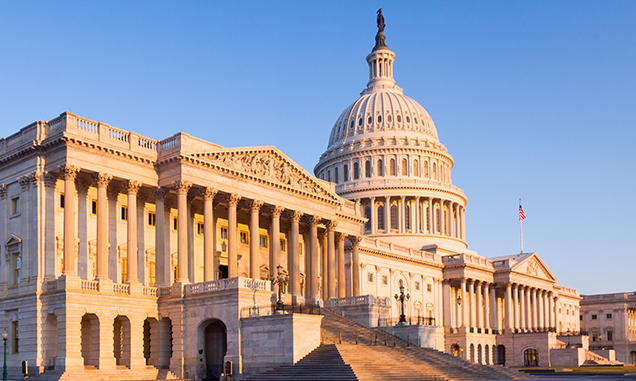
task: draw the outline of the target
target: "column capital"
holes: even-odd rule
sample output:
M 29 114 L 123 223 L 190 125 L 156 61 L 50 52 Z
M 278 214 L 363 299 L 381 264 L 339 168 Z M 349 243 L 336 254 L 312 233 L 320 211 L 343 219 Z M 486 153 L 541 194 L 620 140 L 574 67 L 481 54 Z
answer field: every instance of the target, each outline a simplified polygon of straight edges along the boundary
M 327 230 L 331 232 L 335 231 L 336 227 L 337 229 L 338 223 L 340 221 L 334 220 L 332 220 L 328 222 L 326 226 L 327 226 Z
M 158 188 L 155 188 L 153 192 L 154 192 L 155 198 L 158 201 L 164 201 L 165 199 L 166 191 L 165 189 L 161 187 L 156 187 Z
M 322 217 L 317 215 L 314 215 L 309 217 L 309 224 L 312 226 L 318 225 L 322 220 Z
M 7 196 L 8 192 L 8 188 L 6 184 L 1 184 L 0 187 L 0 199 L 5 199 Z
M 320 240 L 324 240 L 327 236 L 328 234 L 327 230 L 322 230 L 318 232 L 318 237 Z
M 172 186 L 176 191 L 178 195 L 183 195 L 187 194 L 189 190 L 192 186 L 192 182 L 191 181 L 183 180 L 177 180 L 172 182 Z
M 236 206 L 243 196 L 236 194 L 232 193 L 234 194 L 230 194 L 226 195 L 225 200 L 229 205 Z
M 80 170 L 79 166 L 72 165 L 68 163 L 66 163 L 57 167 L 58 172 L 59 170 L 59 175 L 61 179 L 74 181 L 76 177 Z
M 349 236 L 349 239 L 351 243 L 354 247 L 359 245 L 361 242 L 363 238 L 362 236 Z
M 41 185 L 43 180 L 44 176 L 42 172 L 38 170 L 34 171 L 29 174 L 29 178 L 33 186 L 38 187 Z
M 272 216 L 276 217 L 280 217 L 280 216 L 285 209 L 283 206 L 278 205 L 274 205 L 273 207 L 272 205 L 271 212 Z
M 302 217 L 304 214 L 303 212 L 299 211 L 290 211 L 289 216 L 294 222 L 299 222 Z
M 44 176 L 44 182 L 45 186 L 51 188 L 55 188 L 58 177 L 53 173 L 49 172 L 45 172 L 43 176 Z
M 252 212 L 256 212 L 260 211 L 261 207 L 263 206 L 264 202 L 260 200 L 253 199 L 248 201 L 248 205 L 250 208 Z
M 18 177 L 18 181 L 23 191 L 27 191 L 30 187 L 30 179 L 28 174 Z
M 214 198 L 218 191 L 216 188 L 210 187 L 205 187 L 200 190 L 200 192 L 202 196 L 205 201 L 213 201 Z
M 348 235 L 347 233 L 339 232 L 337 235 L 336 240 L 339 242 L 344 242 Z
M 96 183 L 98 188 L 106 188 L 109 184 L 113 177 L 112 175 L 102 172 L 100 172 L 93 175 L 93 178 Z
M 136 195 L 138 192 L 142 184 L 139 181 L 135 180 L 129 180 L 124 183 L 124 187 L 126 190 L 128 195 Z

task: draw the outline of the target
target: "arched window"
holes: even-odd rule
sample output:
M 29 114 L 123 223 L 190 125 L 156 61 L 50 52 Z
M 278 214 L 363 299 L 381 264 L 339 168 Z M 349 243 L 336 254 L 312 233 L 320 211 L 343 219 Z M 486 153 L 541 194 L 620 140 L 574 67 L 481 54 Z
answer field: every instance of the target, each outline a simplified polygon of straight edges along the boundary
M 408 163 L 407 159 L 403 159 L 402 162 L 402 175 L 404 176 L 408 176 Z
M 377 228 L 380 230 L 384 230 L 385 228 L 384 221 L 385 209 L 383 205 L 379 205 L 377 209 Z
M 481 344 L 478 344 L 477 349 L 477 355 L 476 362 L 480 364 L 482 364 L 483 363 L 482 348 Z
M 365 165 L 365 176 L 366 178 L 370 178 L 371 176 L 371 164 L 370 160 L 366 160 Z
M 537 349 L 533 348 L 529 348 L 524 351 L 524 366 L 528 367 L 531 366 L 538 366 L 539 364 L 539 354 Z
M 471 362 L 475 362 L 475 349 L 474 344 L 470 344 L 470 360 Z
M 377 166 L 377 175 L 379 176 L 383 176 L 383 163 L 382 159 L 378 159 Z
M 358 180 L 359 178 L 359 166 L 358 162 L 354 162 L 353 169 L 353 178 L 354 180 Z
M 455 344 L 451 346 L 451 352 L 454 357 L 460 357 L 460 348 L 458 344 Z
M 432 168 L 432 176 L 434 180 L 435 180 L 439 179 L 437 177 L 437 168 L 436 163 L 433 163 Z
M 436 222 L 435 233 L 441 233 L 441 218 L 440 207 L 438 203 L 435 208 L 436 216 Z
M 327 172 L 327 181 L 331 182 L 331 172 L 329 169 Z
M 398 221 L 398 212 L 397 205 L 392 205 L 390 211 L 391 228 L 393 229 L 397 229 L 399 228 Z
M 424 177 L 428 178 L 429 176 L 429 174 L 428 161 L 425 161 L 424 164 Z
M 409 230 L 411 229 L 411 205 L 409 204 L 408 203 L 405 207 L 405 215 L 406 229 Z
M 337 167 L 335 167 L 334 171 L 334 175 L 335 181 L 334 181 L 337 185 L 339 182 L 339 168 Z
M 396 174 L 396 163 L 394 158 L 390 159 L 390 166 L 389 164 L 390 170 L 390 174 L 391 176 L 395 176 Z
M 371 229 L 371 222 L 372 224 L 371 217 L 371 209 L 370 207 L 366 207 L 365 210 L 365 218 L 367 218 L 368 219 L 365 225 L 365 230 L 370 231 Z
M 419 162 L 418 160 L 414 160 L 413 165 L 413 175 L 417 177 L 421 176 L 420 175 L 419 166 Z
M 348 166 L 346 163 L 343 167 L 343 181 L 345 182 L 349 181 L 349 173 Z
M 484 348 L 484 353 L 485 357 L 484 360 L 486 365 L 490 365 L 490 359 L 489 346 L 487 343 Z

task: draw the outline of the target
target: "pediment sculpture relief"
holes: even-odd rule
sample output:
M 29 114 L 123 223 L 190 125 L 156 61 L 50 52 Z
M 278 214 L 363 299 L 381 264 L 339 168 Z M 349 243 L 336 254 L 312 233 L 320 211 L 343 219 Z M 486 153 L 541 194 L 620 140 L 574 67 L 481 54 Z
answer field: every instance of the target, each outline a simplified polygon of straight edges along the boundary
M 532 260 L 528 261 L 526 272 L 527 274 L 531 275 L 538 276 L 538 271 L 539 263 L 534 259 L 530 259 Z

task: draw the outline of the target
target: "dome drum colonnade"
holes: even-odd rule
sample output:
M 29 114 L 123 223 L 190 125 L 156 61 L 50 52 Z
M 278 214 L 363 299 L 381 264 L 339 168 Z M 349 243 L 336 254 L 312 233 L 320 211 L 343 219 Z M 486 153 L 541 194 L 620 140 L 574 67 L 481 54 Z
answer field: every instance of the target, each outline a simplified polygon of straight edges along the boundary
M 111 276 L 108 264 L 109 250 L 108 237 L 109 225 L 107 207 L 109 199 L 114 199 L 122 188 L 127 195 L 126 242 L 127 247 L 137 247 L 138 231 L 137 195 L 142 187 L 152 189 L 155 197 L 156 213 L 156 226 L 163 226 L 170 215 L 171 202 L 165 200 L 171 192 L 176 193 L 177 221 L 188 221 L 189 207 L 196 198 L 203 198 L 203 252 L 204 282 L 218 279 L 219 257 L 215 255 L 216 237 L 214 218 L 215 205 L 226 204 L 228 227 L 227 236 L 228 278 L 238 277 L 239 266 L 238 243 L 239 238 L 237 213 L 239 206 L 249 210 L 250 237 L 249 242 L 249 277 L 259 279 L 262 264 L 273 270 L 280 262 L 280 246 L 276 244 L 281 238 L 281 216 L 290 221 L 289 251 L 287 267 L 290 277 L 289 287 L 293 303 L 303 303 L 306 295 L 309 303 L 319 303 L 324 299 L 359 295 L 359 266 L 351 266 L 353 283 L 348 291 L 345 279 L 344 246 L 346 238 L 351 242 L 352 260 L 356 261 L 360 238 L 337 230 L 339 220 L 328 220 L 316 215 L 310 215 L 298 210 L 289 210 L 280 205 L 265 205 L 264 201 L 243 198 L 240 194 L 219 191 L 209 186 L 193 186 L 192 181 L 182 180 L 173 181 L 170 187 L 149 187 L 136 180 L 117 180 L 119 184 L 109 188 L 114 176 L 101 172 L 88 174 L 95 182 L 97 189 L 96 281 L 110 282 Z M 63 237 L 64 247 L 76 247 L 75 228 L 75 200 L 68 195 L 76 195 L 76 180 L 80 172 L 80 167 L 65 163 L 57 168 L 59 178 L 63 180 L 65 197 L 63 217 L 64 232 Z M 192 260 L 189 256 L 189 224 L 179 223 L 177 227 L 177 261 L 175 283 L 187 284 L 193 281 L 188 261 Z M 158 287 L 170 286 L 171 255 L 162 229 L 158 229 L 155 235 L 156 283 Z M 271 241 L 268 264 L 259 263 L 259 224 L 261 214 L 268 214 Z M 308 273 L 306 279 L 306 291 L 301 294 L 300 253 L 300 236 L 308 232 L 309 240 L 305 267 Z M 62 276 L 73 277 L 78 275 L 76 250 L 64 250 Z M 137 261 L 127 260 L 126 282 L 132 286 L 142 286 L 138 276 Z M 139 206 L 143 209 L 146 197 L 145 196 Z M 301 223 L 305 228 L 301 230 Z

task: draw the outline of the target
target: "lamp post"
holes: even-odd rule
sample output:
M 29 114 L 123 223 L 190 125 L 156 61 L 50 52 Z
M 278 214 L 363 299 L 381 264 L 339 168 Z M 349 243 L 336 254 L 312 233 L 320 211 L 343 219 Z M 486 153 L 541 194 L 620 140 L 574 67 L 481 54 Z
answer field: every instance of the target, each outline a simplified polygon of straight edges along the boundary
M 399 321 L 396 325 L 408 325 L 408 323 L 405 318 L 405 309 L 404 305 L 406 300 L 410 299 L 410 295 L 408 294 L 404 295 L 404 287 L 400 285 L 400 294 L 395 294 L 395 299 L 400 302 L 401 312 Z
M 7 381 L 7 375 L 6 356 L 6 350 L 8 335 L 6 328 L 5 328 L 2 334 L 3 341 L 4 345 L 4 353 L 3 372 L 3 381 Z
M 284 304 L 282 300 L 282 289 L 288 284 L 289 277 L 282 274 L 283 267 L 279 264 L 277 267 L 277 278 L 272 277 L 272 282 L 274 285 L 278 285 L 278 299 L 276 303 L 276 309 L 275 307 L 276 314 L 282 314 L 284 310 Z

